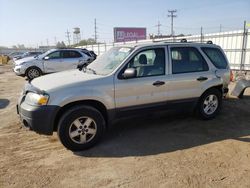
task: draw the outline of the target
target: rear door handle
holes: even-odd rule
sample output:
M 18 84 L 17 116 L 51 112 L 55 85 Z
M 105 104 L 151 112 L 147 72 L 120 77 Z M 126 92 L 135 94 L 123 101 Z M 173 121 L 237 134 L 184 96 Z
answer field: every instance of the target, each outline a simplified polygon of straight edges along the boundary
M 197 81 L 204 81 L 208 79 L 209 78 L 201 76 L 197 78 Z
M 155 86 L 160 86 L 165 84 L 165 82 L 163 81 L 157 81 L 152 84 Z

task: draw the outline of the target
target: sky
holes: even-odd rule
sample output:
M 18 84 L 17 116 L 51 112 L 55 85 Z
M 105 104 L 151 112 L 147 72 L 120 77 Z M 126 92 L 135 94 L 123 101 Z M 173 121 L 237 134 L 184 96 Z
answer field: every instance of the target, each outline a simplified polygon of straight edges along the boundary
M 175 34 L 198 34 L 202 25 L 204 33 L 219 32 L 221 24 L 222 31 L 236 30 L 242 29 L 244 20 L 250 23 L 250 0 L 69 0 L 0 0 L 0 46 L 5 46 L 9 47 L 19 44 L 23 44 L 27 47 L 36 47 L 42 45 L 54 45 L 56 41 L 64 41 L 67 45 L 66 34 L 67 29 L 71 34 L 71 42 L 73 39 L 72 33 L 74 27 L 79 27 L 81 31 L 81 39 L 93 38 L 94 32 L 94 20 L 96 17 L 98 37 L 98 42 L 113 42 L 113 27 L 147 27 L 147 34 L 157 34 L 157 26 L 158 20 L 161 24 L 160 30 L 161 34 L 170 34 L 171 30 L 170 26 L 171 22 L 168 16 L 168 10 L 177 9 L 176 16 L 174 20 L 174 28 Z

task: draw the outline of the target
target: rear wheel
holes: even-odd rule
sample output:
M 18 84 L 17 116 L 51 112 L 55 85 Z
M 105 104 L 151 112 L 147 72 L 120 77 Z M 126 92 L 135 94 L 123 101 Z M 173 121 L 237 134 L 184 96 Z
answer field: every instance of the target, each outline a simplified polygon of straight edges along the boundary
M 215 117 L 219 112 L 221 108 L 222 98 L 222 94 L 219 90 L 215 89 L 211 89 L 207 91 L 201 96 L 201 97 L 197 106 L 197 111 L 199 116 L 203 119 L 211 119 Z
M 42 74 L 40 69 L 36 67 L 30 67 L 32 68 L 28 68 L 26 72 L 26 76 L 27 76 L 29 80 L 31 80 L 37 77 L 41 76 L 41 74 Z
M 67 149 L 74 151 L 79 151 L 87 149 L 95 145 L 101 138 L 104 133 L 105 127 L 105 121 L 102 115 L 99 111 L 92 107 L 88 106 L 77 106 L 72 108 L 64 114 L 61 118 L 59 122 L 58 129 L 58 135 L 61 142 Z

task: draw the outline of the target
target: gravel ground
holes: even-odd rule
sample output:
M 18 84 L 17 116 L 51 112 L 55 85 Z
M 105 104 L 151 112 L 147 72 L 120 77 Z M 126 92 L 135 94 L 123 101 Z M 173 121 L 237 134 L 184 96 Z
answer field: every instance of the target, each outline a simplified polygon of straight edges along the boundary
M 95 147 L 84 152 L 74 153 L 65 149 L 60 143 L 56 135 L 50 136 L 43 136 L 20 128 L 20 123 L 16 113 L 15 104 L 25 80 L 14 75 L 10 66 L 0 66 L 0 167 L 0 187 L 117 187 L 224 187 L 250 187 L 250 89 L 246 91 L 245 97 L 241 100 L 229 96 L 224 102 L 222 111 L 216 119 L 208 121 L 203 121 L 186 114 L 175 114 L 163 113 L 145 117 L 124 120 L 116 123 L 105 136 L 102 142 Z

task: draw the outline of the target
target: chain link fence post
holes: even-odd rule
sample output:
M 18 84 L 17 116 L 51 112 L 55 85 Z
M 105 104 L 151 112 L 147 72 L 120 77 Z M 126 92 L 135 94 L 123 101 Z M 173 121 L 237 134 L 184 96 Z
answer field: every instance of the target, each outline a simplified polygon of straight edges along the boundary
M 244 69 L 245 61 L 246 52 L 247 42 L 247 32 L 246 25 L 246 21 L 244 21 L 244 25 L 243 36 L 242 46 L 241 55 L 240 70 L 241 73 Z

